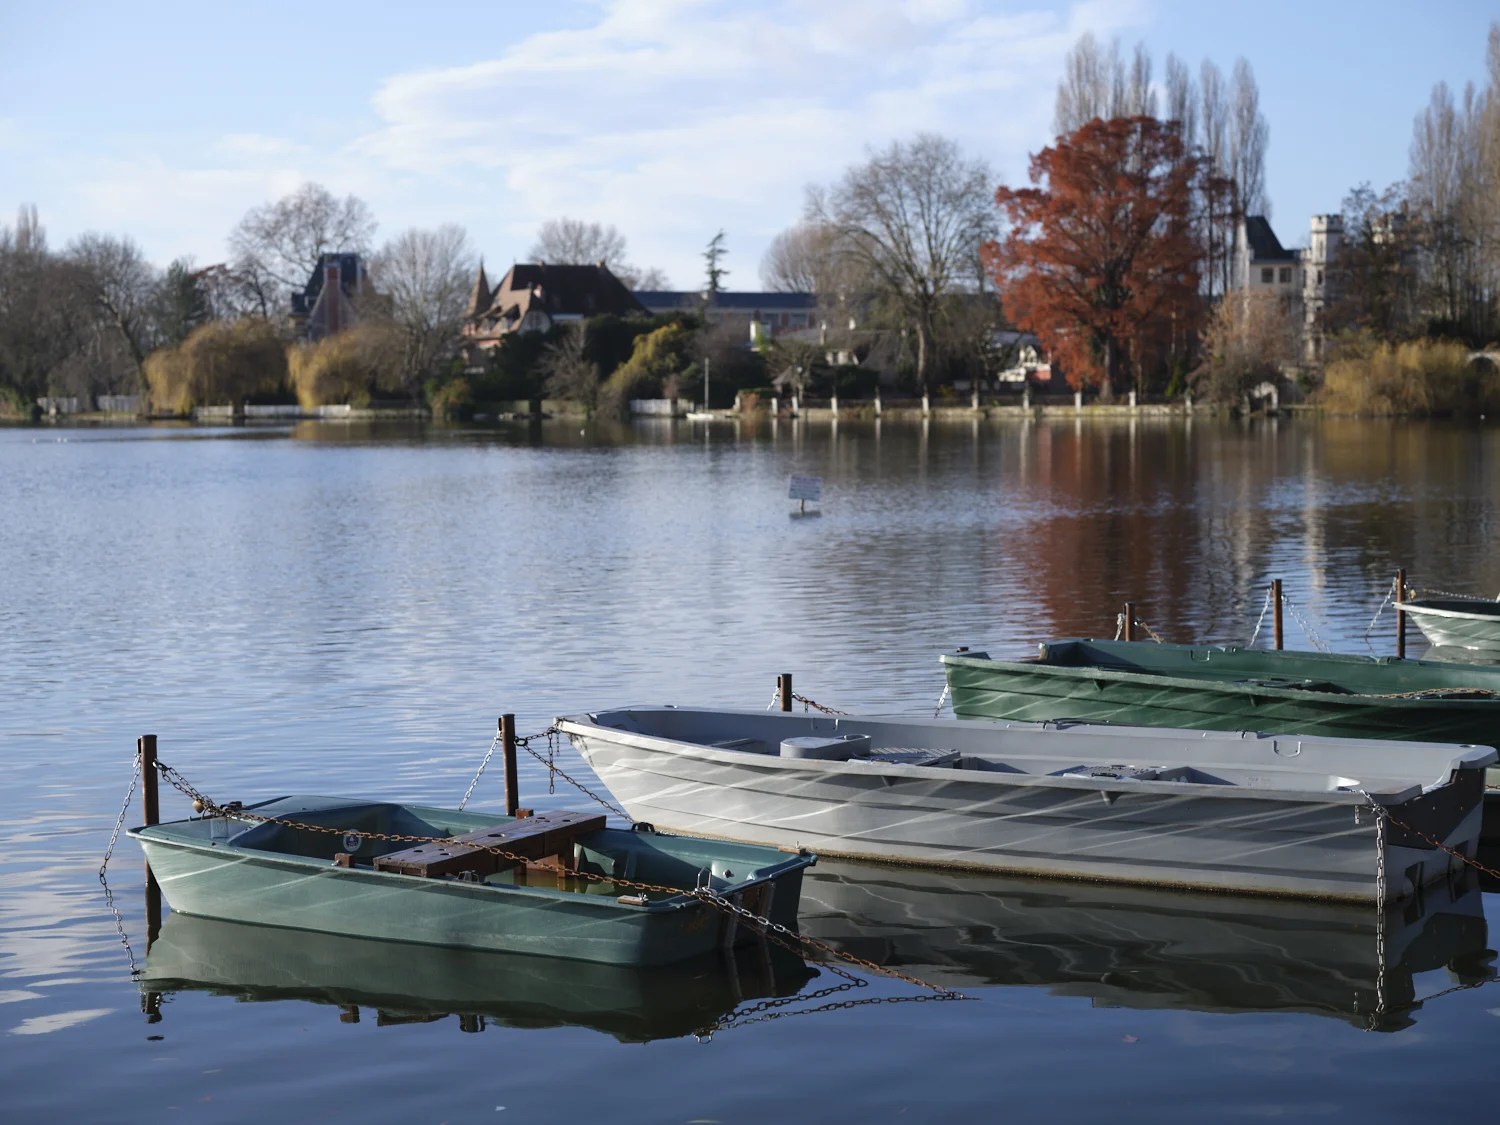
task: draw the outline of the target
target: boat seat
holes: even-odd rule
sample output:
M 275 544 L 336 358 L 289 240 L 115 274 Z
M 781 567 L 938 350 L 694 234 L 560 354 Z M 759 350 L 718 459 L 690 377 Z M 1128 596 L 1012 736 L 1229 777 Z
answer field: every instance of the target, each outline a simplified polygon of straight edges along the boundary
M 519 861 L 484 849 L 498 848 L 528 861 L 555 855 L 565 855 L 570 859 L 572 845 L 579 837 L 603 828 L 606 817 L 602 814 L 560 811 L 543 813 L 439 841 L 432 841 L 374 858 L 374 870 L 431 878 L 455 875 L 461 872 L 473 872 L 482 877 L 513 867 Z
M 961 756 L 959 750 L 936 748 L 912 747 L 883 747 L 870 749 L 867 760 L 874 764 L 887 765 L 897 764 L 930 767 L 952 766 L 957 764 Z

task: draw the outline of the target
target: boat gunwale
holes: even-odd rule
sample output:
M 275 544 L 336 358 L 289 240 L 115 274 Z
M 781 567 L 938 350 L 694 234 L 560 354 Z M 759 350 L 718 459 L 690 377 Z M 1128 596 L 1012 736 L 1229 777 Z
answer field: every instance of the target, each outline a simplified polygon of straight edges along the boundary
M 1486 599 L 1456 599 L 1416 599 L 1406 602 L 1395 603 L 1398 610 L 1418 617 L 1427 616 L 1468 621 L 1500 623 L 1500 602 L 1493 602 Z M 1485 611 L 1454 609 L 1449 606 L 1470 604 L 1486 607 Z
M 311 875 L 328 874 L 342 879 L 410 886 L 411 890 L 483 898 L 519 894 L 562 905 L 583 904 L 585 909 L 609 909 L 634 915 L 667 913 L 705 905 L 704 900 L 685 887 L 670 897 L 621 904 L 616 895 L 582 893 L 549 887 L 510 883 L 471 882 L 446 878 L 422 878 L 401 872 L 359 867 L 342 867 L 319 858 L 238 845 L 231 838 L 223 841 L 205 841 L 171 830 L 179 826 L 206 822 L 214 817 L 192 817 L 126 829 L 127 836 L 141 844 L 172 848 L 215 857 L 221 862 L 231 859 Z M 816 862 L 816 856 L 782 852 L 779 862 L 756 867 L 757 876 L 714 889 L 724 898 L 805 870 Z M 420 806 L 391 801 L 372 801 L 367 803 L 398 805 L 408 810 L 424 809 L 444 813 L 454 812 L 434 806 Z M 251 809 L 289 799 L 284 797 L 256 803 Z M 735 841 L 739 847 L 765 849 L 764 845 Z M 594 831 L 629 834 L 629 830 L 605 828 Z M 245 820 L 247 827 L 259 827 Z M 682 837 L 693 842 L 697 837 Z
M 1427 794 L 1428 784 L 1413 780 L 1397 790 L 1332 790 L 1251 788 L 1234 782 L 1218 783 L 1131 778 L 1110 779 L 967 769 L 950 765 L 938 766 L 854 759 L 848 761 L 781 757 L 770 754 L 755 754 L 662 736 L 630 731 L 597 722 L 591 711 L 589 723 L 572 716 L 557 716 L 553 724 L 566 735 L 586 737 L 605 735 L 639 749 L 730 765 L 752 765 L 781 772 L 809 771 L 818 774 L 870 777 L 894 773 L 897 777 L 913 780 L 954 780 L 998 787 L 1050 788 L 1087 791 L 1112 790 L 1162 797 L 1170 795 L 1289 802 L 1310 805 L 1340 805 L 1367 806 L 1377 797 L 1382 807 L 1398 808 Z M 1452 773 L 1464 769 L 1481 770 L 1498 759 L 1495 748 L 1452 744 L 1455 748 L 1468 747 L 1449 762 L 1450 777 L 1442 784 L 1451 783 Z M 758 715 L 764 712 L 688 708 L 636 707 L 614 709 L 624 711 Z M 926 725 L 920 720 L 884 717 L 870 721 Z M 1013 721 L 964 720 L 966 727 L 990 722 L 1015 727 Z M 1044 723 L 1026 724 L 1044 730 Z

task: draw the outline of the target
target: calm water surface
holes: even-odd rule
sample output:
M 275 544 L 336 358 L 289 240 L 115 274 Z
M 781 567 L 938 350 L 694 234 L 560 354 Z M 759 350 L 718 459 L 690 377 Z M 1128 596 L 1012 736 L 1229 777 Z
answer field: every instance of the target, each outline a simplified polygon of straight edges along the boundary
M 1226 422 L 1124 422 L 643 425 L 629 429 L 557 424 L 474 430 L 314 425 L 285 429 L 0 429 L 0 1113 L 5 1122 L 206 1120 L 531 1121 L 1148 1121 L 1493 1118 L 1500 990 L 1488 980 L 1500 897 L 1471 887 L 1376 925 L 1363 911 L 820 864 L 805 894 L 804 927 L 841 948 L 966 992 L 968 1002 L 908 1002 L 912 987 L 880 978 L 842 991 L 826 967 L 771 964 L 643 976 L 533 960 L 476 962 L 171 916 L 147 958 L 140 851 L 122 838 L 108 872 L 119 928 L 96 876 L 129 783 L 136 736 L 157 733 L 163 758 L 220 801 L 313 791 L 455 804 L 479 765 L 501 711 L 531 734 L 560 712 L 653 702 L 763 707 L 784 670 L 802 694 L 841 709 L 931 715 L 943 688 L 937 653 L 961 644 L 1019 656 L 1050 637 L 1112 634 L 1123 602 L 1164 639 L 1245 642 L 1257 631 L 1270 578 L 1285 581 L 1290 646 L 1392 652 L 1395 621 L 1382 603 L 1400 566 L 1420 589 L 1500 592 L 1500 429 L 1344 421 Z M 584 807 L 536 767 L 522 771 L 534 807 Z M 804 516 L 786 496 L 790 473 L 823 477 L 823 501 Z M 145 1015 L 133 965 L 163 986 L 159 1020 Z M 482 778 L 475 802 L 500 806 L 498 769 Z M 164 818 L 188 814 L 181 797 L 164 792 Z

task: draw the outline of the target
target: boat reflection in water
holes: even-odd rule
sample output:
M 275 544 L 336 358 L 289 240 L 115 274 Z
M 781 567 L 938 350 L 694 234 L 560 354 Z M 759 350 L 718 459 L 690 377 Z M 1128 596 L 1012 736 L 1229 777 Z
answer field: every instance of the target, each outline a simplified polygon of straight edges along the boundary
M 656 968 L 639 968 L 518 954 L 450 949 L 373 940 L 170 914 L 149 951 L 140 983 L 150 1011 L 160 1011 L 160 995 L 200 990 L 248 1001 L 298 1000 L 339 1007 L 343 1022 L 359 1022 L 371 1008 L 376 1025 L 439 1022 L 456 1015 L 459 1029 L 476 1032 L 491 1024 L 517 1028 L 586 1027 L 629 1043 L 696 1034 L 721 1022 L 739 1005 L 763 998 L 794 996 L 821 971 L 775 945 L 754 946 Z
M 1427 997 L 1453 986 L 1477 984 L 1494 976 L 1478 880 L 1472 871 L 1457 885 L 1433 884 L 1422 895 L 1388 911 L 1381 927 L 1373 907 L 1157 890 L 1125 886 L 885 867 L 821 859 L 803 881 L 800 931 L 837 949 L 950 988 L 971 990 L 988 985 L 1041 985 L 1054 994 L 1091 997 L 1097 1006 L 1223 1012 L 1296 1012 L 1337 1017 L 1371 1030 L 1396 1031 L 1411 1025 L 1424 1000 L 1417 998 L 1415 974 L 1446 968 L 1447 976 L 1425 984 Z

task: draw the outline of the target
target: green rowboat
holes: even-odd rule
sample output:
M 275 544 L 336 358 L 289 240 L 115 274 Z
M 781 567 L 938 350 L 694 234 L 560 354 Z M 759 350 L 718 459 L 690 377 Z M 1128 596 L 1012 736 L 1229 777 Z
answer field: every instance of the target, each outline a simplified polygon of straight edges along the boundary
M 955 715 L 961 718 L 1039 721 L 1077 720 L 1135 725 L 1446 742 L 1492 746 L 1500 741 L 1500 667 L 1378 657 L 1196 645 L 1069 639 L 1042 644 L 1036 659 L 998 660 L 983 652 L 960 651 L 942 656 Z M 1492 766 L 1488 783 L 1500 785 L 1500 774 Z
M 794 929 L 802 870 L 816 858 L 762 847 L 657 834 L 644 824 L 633 830 L 607 828 L 603 815 L 549 811 L 522 818 L 362 799 L 291 796 L 211 815 L 132 829 L 172 910 L 194 916 L 433 946 L 640 966 L 661 965 L 697 957 L 754 936 L 737 916 L 705 900 L 707 894 Z

